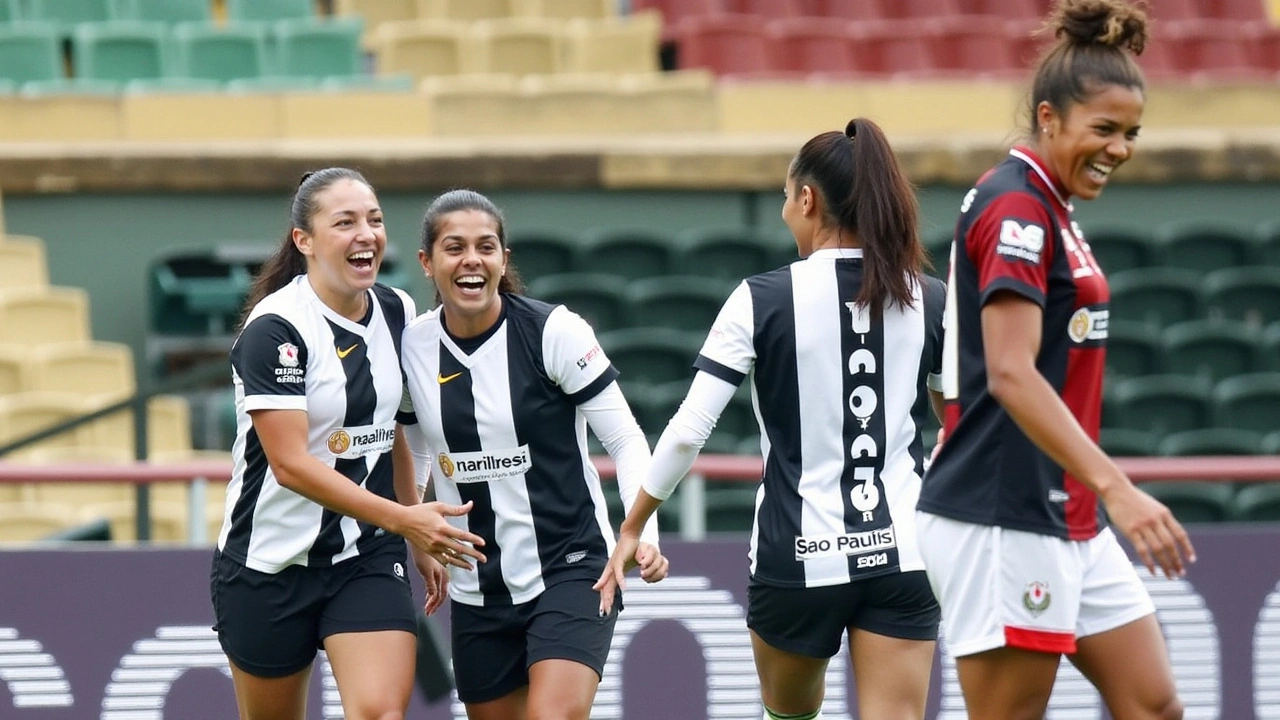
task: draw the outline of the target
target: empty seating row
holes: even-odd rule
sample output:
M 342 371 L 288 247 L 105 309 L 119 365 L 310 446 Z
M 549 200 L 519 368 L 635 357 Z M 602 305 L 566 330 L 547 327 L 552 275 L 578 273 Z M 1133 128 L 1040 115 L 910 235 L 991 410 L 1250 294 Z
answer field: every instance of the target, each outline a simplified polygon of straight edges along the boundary
M 623 328 L 655 327 L 706 333 L 734 286 L 695 275 L 664 275 L 628 281 L 617 275 L 601 273 L 567 273 L 545 276 L 530 282 L 528 290 L 531 296 L 548 302 L 564 304 L 585 318 L 599 331 Z
M 1035 21 L 1009 20 L 985 16 L 907 20 L 839 22 L 826 18 L 798 18 L 768 19 L 754 15 L 728 14 L 688 18 L 673 28 L 678 67 L 707 67 L 720 75 L 765 76 L 792 73 L 815 73 L 904 77 L 971 76 L 1022 77 L 1037 53 L 1042 39 L 1034 34 L 1039 28 Z M 1265 22 L 1223 22 L 1209 26 L 1195 20 L 1164 24 L 1162 34 L 1138 60 L 1152 78 L 1207 74 L 1271 81 L 1280 70 L 1280 31 Z
M 127 345 L 111 342 L 73 341 L 36 345 L 0 344 L 0 397 L 25 392 L 68 392 L 87 397 L 124 397 L 132 394 L 136 388 L 134 363 L 132 353 Z
M 1131 269 L 1109 275 L 1111 292 L 1110 317 L 1112 322 L 1131 321 L 1163 326 L 1203 317 L 1236 320 L 1257 327 L 1280 320 L 1280 276 L 1275 267 L 1254 266 L 1219 269 L 1203 275 L 1187 269 L 1159 267 Z
M 383 22 L 369 40 L 379 74 L 406 73 L 418 78 L 476 73 L 544 74 L 565 72 L 584 73 L 629 73 L 656 72 L 659 68 L 659 19 L 655 14 L 647 13 L 618 18 L 562 20 L 557 19 L 518 17 L 470 22 L 443 20 L 409 20 Z
M 1280 416 L 1280 372 L 1238 374 L 1213 383 L 1209 378 L 1165 374 L 1126 378 L 1107 384 L 1103 404 L 1102 427 L 1147 431 L 1161 435 L 1213 427 L 1243 430 L 1264 434 L 1277 430 L 1276 418 Z
M 306 19 L 218 26 L 203 23 L 182 23 L 172 26 L 151 22 L 127 22 L 79 23 L 71 33 L 71 76 L 77 79 L 121 82 L 172 77 L 225 81 L 270 76 L 301 77 L 362 75 L 367 71 L 359 43 L 360 21 L 322 21 Z M 0 26 L 0 77 L 17 83 L 56 82 L 65 79 L 62 47 L 56 26 L 40 23 Z
M 1280 482 L 1262 482 L 1236 485 L 1228 482 L 1207 480 L 1203 481 L 1155 481 L 1142 483 L 1141 487 L 1166 505 L 1182 523 L 1238 522 L 1280 522 Z
M 357 16 L 363 18 L 369 28 L 366 37 L 371 46 L 372 38 L 383 24 L 415 20 L 476 21 L 510 18 L 527 18 L 607 20 L 618 17 L 616 0 L 336 0 L 333 10 L 337 16 Z
M 115 20 L 140 20 L 170 22 L 210 22 L 215 20 L 215 3 L 210 0 L 0 0 L 0 22 L 33 21 L 56 23 L 65 28 L 69 28 L 79 23 Z M 225 0 L 225 17 L 233 21 L 268 21 L 316 17 L 316 8 L 314 0 Z
M 1241 321 L 1218 319 L 1178 322 L 1162 329 L 1150 324 L 1120 320 L 1109 323 L 1107 343 L 1107 371 L 1112 378 L 1132 377 L 1164 373 L 1206 377 L 1215 382 L 1234 375 L 1256 372 L 1280 371 L 1280 322 L 1261 328 Z
M 0 445 L 5 445 L 94 411 L 126 397 L 128 393 L 88 396 L 69 390 L 19 392 L 0 397 Z M 5 460 L 35 460 L 54 461 L 70 457 L 132 457 L 136 456 L 133 411 L 122 410 L 20 448 L 5 456 Z M 159 394 L 147 402 L 147 441 L 149 454 L 192 452 L 190 407 L 183 397 Z
M 1264 454 L 1280 454 L 1280 429 L 1267 432 L 1235 428 L 1207 427 L 1169 433 L 1164 435 L 1151 431 L 1117 427 L 1102 428 L 1099 445 L 1109 454 L 1115 457 L 1137 457 L 1160 456 L 1182 457 L 1195 456 L 1234 456 Z

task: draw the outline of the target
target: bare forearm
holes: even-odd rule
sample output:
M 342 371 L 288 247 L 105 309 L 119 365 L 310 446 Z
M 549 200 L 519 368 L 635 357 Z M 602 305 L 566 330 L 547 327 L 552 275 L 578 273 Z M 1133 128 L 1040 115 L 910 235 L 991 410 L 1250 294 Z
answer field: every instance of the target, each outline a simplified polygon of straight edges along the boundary
M 645 489 L 640 488 L 630 509 L 620 528 L 623 533 L 639 536 L 642 531 L 657 511 L 662 501 L 653 497 Z
M 300 455 L 295 458 L 272 464 L 281 485 L 333 511 L 382 528 L 398 534 L 405 517 L 403 505 L 379 496 L 358 485 L 310 455 Z

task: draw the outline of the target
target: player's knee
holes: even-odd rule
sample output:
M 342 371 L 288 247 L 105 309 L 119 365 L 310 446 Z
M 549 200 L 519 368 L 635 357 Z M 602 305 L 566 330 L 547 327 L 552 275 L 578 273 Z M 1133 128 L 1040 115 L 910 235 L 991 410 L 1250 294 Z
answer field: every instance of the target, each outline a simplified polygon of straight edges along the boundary
M 527 720 L 585 720 L 589 716 L 591 708 L 590 704 L 579 708 L 571 703 L 567 703 L 551 707 L 543 707 L 530 705 L 527 709 Z
M 1156 720 L 1183 720 L 1184 714 L 1184 708 L 1180 699 L 1175 695 L 1166 700 L 1153 717 Z

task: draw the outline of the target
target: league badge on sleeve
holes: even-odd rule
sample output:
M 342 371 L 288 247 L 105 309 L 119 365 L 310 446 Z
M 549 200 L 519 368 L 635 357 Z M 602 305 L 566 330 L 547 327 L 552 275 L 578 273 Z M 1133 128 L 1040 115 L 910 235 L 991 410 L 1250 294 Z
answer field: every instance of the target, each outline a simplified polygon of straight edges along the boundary
M 1043 227 L 1035 223 L 1006 218 L 1002 222 L 996 252 L 1007 259 L 1015 259 L 1034 264 L 1041 263 L 1041 253 L 1045 244 L 1046 232 Z
M 279 355 L 278 362 L 282 367 L 297 367 L 299 363 L 298 358 L 298 347 L 291 343 L 286 342 L 281 344 L 277 347 Z

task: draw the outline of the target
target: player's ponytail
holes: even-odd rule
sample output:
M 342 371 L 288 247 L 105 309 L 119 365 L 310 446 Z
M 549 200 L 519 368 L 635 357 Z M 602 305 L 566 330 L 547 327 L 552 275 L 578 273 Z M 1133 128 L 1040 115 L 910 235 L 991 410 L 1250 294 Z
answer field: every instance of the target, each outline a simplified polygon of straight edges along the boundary
M 504 217 L 500 209 L 485 195 L 470 189 L 452 189 L 435 198 L 428 207 L 423 218 L 421 241 L 421 248 L 429 257 L 441 230 L 440 226 L 445 216 L 454 212 L 472 210 L 482 212 L 491 216 L 495 222 L 500 246 L 504 251 L 508 248 Z M 498 285 L 499 292 L 519 295 L 524 293 L 525 286 L 514 263 L 508 260 L 505 272 L 499 280 Z M 440 304 L 441 298 L 437 291 L 435 303 Z
M 240 324 L 241 328 L 250 312 L 263 298 L 279 289 L 307 270 L 306 258 L 297 247 L 292 238 L 292 233 L 295 228 L 311 234 L 313 230 L 312 218 L 318 210 L 317 195 L 339 180 L 352 180 L 373 188 L 359 171 L 347 168 L 333 167 L 303 174 L 291 203 L 290 214 L 290 226 L 276 250 L 263 264 L 249 290 Z
M 1030 99 L 1028 130 L 1033 138 L 1038 131 L 1037 107 L 1045 101 L 1061 115 L 1073 105 L 1085 101 L 1093 94 L 1112 85 L 1145 90 L 1145 80 L 1133 56 L 1142 54 L 1148 39 L 1146 14 L 1140 6 L 1128 0 L 1058 0 L 1048 18 L 1044 29 L 1052 34 L 1057 40 L 1041 58 L 1036 67 Z

